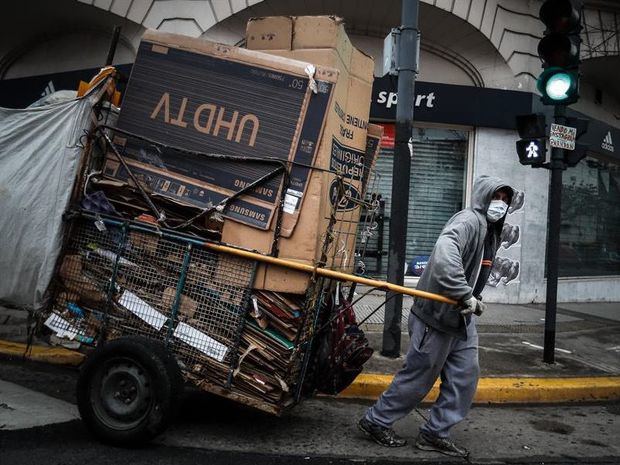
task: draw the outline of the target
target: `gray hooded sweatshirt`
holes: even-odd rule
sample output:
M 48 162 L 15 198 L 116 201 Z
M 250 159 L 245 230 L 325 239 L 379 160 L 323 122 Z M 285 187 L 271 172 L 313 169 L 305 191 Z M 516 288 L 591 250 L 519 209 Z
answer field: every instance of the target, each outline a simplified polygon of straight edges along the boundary
M 489 238 L 494 256 L 500 244 L 500 236 L 504 222 L 505 216 L 493 224 L 487 222 L 486 214 L 494 193 L 500 188 L 505 187 L 511 191 L 510 199 L 514 197 L 514 190 L 498 177 L 482 176 L 475 181 L 472 199 L 472 206 L 457 213 L 447 222 L 435 245 L 426 268 L 420 278 L 417 289 L 442 295 L 460 302 L 471 297 L 481 268 L 487 229 L 491 235 Z M 416 298 L 411 311 L 428 325 L 437 330 L 466 339 L 466 322 L 456 306 L 426 299 Z

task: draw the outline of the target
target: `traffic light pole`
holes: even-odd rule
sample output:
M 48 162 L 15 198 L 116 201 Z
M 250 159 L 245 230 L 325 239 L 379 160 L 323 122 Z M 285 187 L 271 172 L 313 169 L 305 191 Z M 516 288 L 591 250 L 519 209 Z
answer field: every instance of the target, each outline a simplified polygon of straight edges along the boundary
M 565 165 L 564 149 L 553 147 L 551 151 L 551 158 L 550 162 L 551 178 L 549 193 L 549 220 L 546 263 L 547 267 L 547 277 L 545 323 L 543 361 L 547 363 L 554 363 L 556 320 L 559 249 L 560 240 L 562 175 Z M 554 111 L 554 119 L 556 124 L 565 124 L 566 106 L 557 104 Z
M 417 71 L 418 23 L 419 0 L 402 0 L 401 21 L 398 49 L 398 89 L 398 102 L 396 112 L 395 152 L 394 156 L 391 201 L 388 261 L 387 282 L 403 286 L 405 262 L 411 157 L 408 144 L 412 133 L 415 75 Z M 402 294 L 389 291 L 386 296 L 386 302 L 382 348 L 381 355 L 394 358 L 400 356 L 402 304 Z

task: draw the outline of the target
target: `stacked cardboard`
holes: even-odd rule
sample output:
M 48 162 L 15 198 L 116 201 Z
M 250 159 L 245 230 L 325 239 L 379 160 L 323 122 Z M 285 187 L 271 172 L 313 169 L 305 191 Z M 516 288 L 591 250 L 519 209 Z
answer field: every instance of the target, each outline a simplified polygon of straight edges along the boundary
M 287 58 L 291 58 L 337 69 L 339 76 L 328 112 L 325 129 L 321 138 L 315 163 L 317 167 L 341 174 L 344 181 L 344 197 L 338 197 L 339 184 L 334 174 L 315 169 L 311 174 L 296 226 L 287 228 L 279 243 L 279 257 L 309 264 L 325 261 L 326 266 L 349 272 L 353 270 L 356 229 L 361 209 L 356 200 L 362 199 L 369 172 L 374 160 L 376 144 L 368 141 L 368 123 L 374 66 L 373 59 L 353 47 L 340 19 L 332 16 L 254 18 L 247 23 L 247 48 Z M 309 275 L 271 266 L 260 265 L 254 287 L 276 291 L 303 293 L 308 287 Z M 269 253 L 272 234 L 247 227 L 226 222 L 223 229 L 222 241 Z M 331 213 L 336 210 L 336 222 L 331 229 L 333 241 L 326 257 L 322 257 L 322 247 L 325 240 Z M 374 127 L 371 136 L 373 141 L 379 136 L 378 127 Z
M 276 237 L 278 257 L 308 264 L 318 264 L 348 272 L 353 271 L 356 231 L 366 184 L 376 153 L 371 142 L 381 134 L 368 122 L 374 65 L 372 59 L 353 47 L 338 17 L 271 17 L 249 20 L 247 31 L 247 50 L 171 34 L 148 31 L 143 38 L 131 76 L 118 124 L 120 128 L 186 151 L 163 147 L 154 150 L 149 144 L 122 137 L 116 139 L 134 176 L 156 198 L 198 209 L 211 207 L 273 170 L 275 165 L 252 159 L 268 158 L 297 163 L 288 165 L 290 182 L 283 193 L 281 175 L 233 201 L 224 212 L 226 218 L 221 233 L 222 242 L 272 254 Z M 287 269 L 261 265 L 254 280 L 256 289 L 302 294 L 308 289 L 309 275 Z M 108 157 L 105 174 L 130 185 L 129 172 L 113 157 Z M 188 151 L 247 157 L 244 162 L 207 158 Z M 331 239 L 329 249 L 322 249 L 329 231 Z M 330 216 L 335 211 L 335 222 L 330 228 Z M 277 211 L 282 202 L 283 210 L 279 219 Z
M 302 303 L 298 296 L 256 291 L 252 298 L 251 320 L 247 322 L 242 335 L 240 351 L 242 353 L 238 367 L 234 374 L 235 378 L 235 384 L 248 395 L 255 396 L 273 402 L 279 402 L 282 398 L 292 395 L 291 390 L 287 383 L 294 354 L 293 353 L 302 321 Z
M 232 202 L 222 213 L 230 227 L 246 227 L 253 231 L 262 231 L 272 244 L 279 202 L 283 198 L 282 235 L 291 236 L 301 215 L 302 205 L 314 205 L 318 199 L 305 199 L 310 193 L 311 165 L 317 164 L 318 152 L 339 74 L 334 68 L 174 35 L 148 31 L 142 40 L 126 93 L 117 126 L 126 133 L 118 131 L 113 141 L 126 164 L 108 152 L 104 172 L 107 179 L 98 185 L 122 217 L 136 219 L 149 210 L 139 196 L 133 198 L 136 180 L 147 192 L 152 202 L 177 224 L 229 196 L 273 170 L 275 165 L 259 159 L 271 158 L 287 163 L 289 182 L 286 192 L 282 192 L 283 177 L 275 178 Z M 221 319 L 231 306 L 233 315 L 243 315 L 245 308 L 237 310 L 246 294 L 242 285 L 235 294 L 234 257 L 219 256 L 216 268 L 204 274 L 193 259 L 179 301 L 178 324 L 172 335 L 187 343 L 180 346 L 184 360 L 189 361 L 190 373 L 221 386 L 229 376 L 227 363 L 235 363 L 229 350 L 239 328 L 234 319 Z M 290 392 L 286 381 L 299 358 L 295 349 L 299 332 L 304 324 L 301 299 L 297 296 L 256 291 L 252 300 L 251 315 L 240 336 L 239 357 L 232 379 L 238 393 L 276 405 Z M 136 307 L 157 316 L 154 337 L 158 335 L 176 297 L 178 285 L 170 279 L 143 290 L 135 271 L 118 280 L 126 292 L 120 294 L 119 308 Z M 167 262 L 178 268 L 181 255 L 170 256 L 167 246 L 154 235 L 131 231 L 131 247 L 164 269 Z M 127 323 L 148 330 L 130 310 L 126 312 Z M 232 160 L 230 155 L 244 157 L 243 162 Z M 207 158 L 200 153 L 216 154 Z

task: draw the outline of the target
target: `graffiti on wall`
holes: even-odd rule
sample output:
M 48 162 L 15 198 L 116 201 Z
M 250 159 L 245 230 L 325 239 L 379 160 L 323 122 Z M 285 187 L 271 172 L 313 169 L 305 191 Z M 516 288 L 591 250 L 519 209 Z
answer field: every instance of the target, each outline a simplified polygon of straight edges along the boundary
M 497 287 L 500 285 L 519 284 L 521 249 L 521 236 L 523 217 L 523 212 L 525 201 L 525 192 L 516 190 L 507 214 L 500 238 L 500 248 L 497 253 L 488 279 L 487 284 L 493 287 Z

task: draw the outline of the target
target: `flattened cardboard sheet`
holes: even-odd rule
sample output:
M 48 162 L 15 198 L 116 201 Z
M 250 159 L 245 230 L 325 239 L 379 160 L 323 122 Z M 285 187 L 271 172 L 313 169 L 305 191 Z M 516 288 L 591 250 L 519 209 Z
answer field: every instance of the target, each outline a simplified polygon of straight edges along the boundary
M 136 179 L 149 191 L 177 201 L 182 204 L 204 209 L 218 204 L 227 197 L 230 193 L 198 180 L 179 175 L 169 170 L 162 170 L 150 165 L 130 160 L 125 161 Z M 232 202 L 225 215 L 232 219 L 260 229 L 268 229 L 275 211 L 271 203 L 254 201 L 252 202 L 241 199 Z M 108 156 L 104 170 L 104 174 L 131 184 L 131 179 L 127 170 L 116 160 Z

